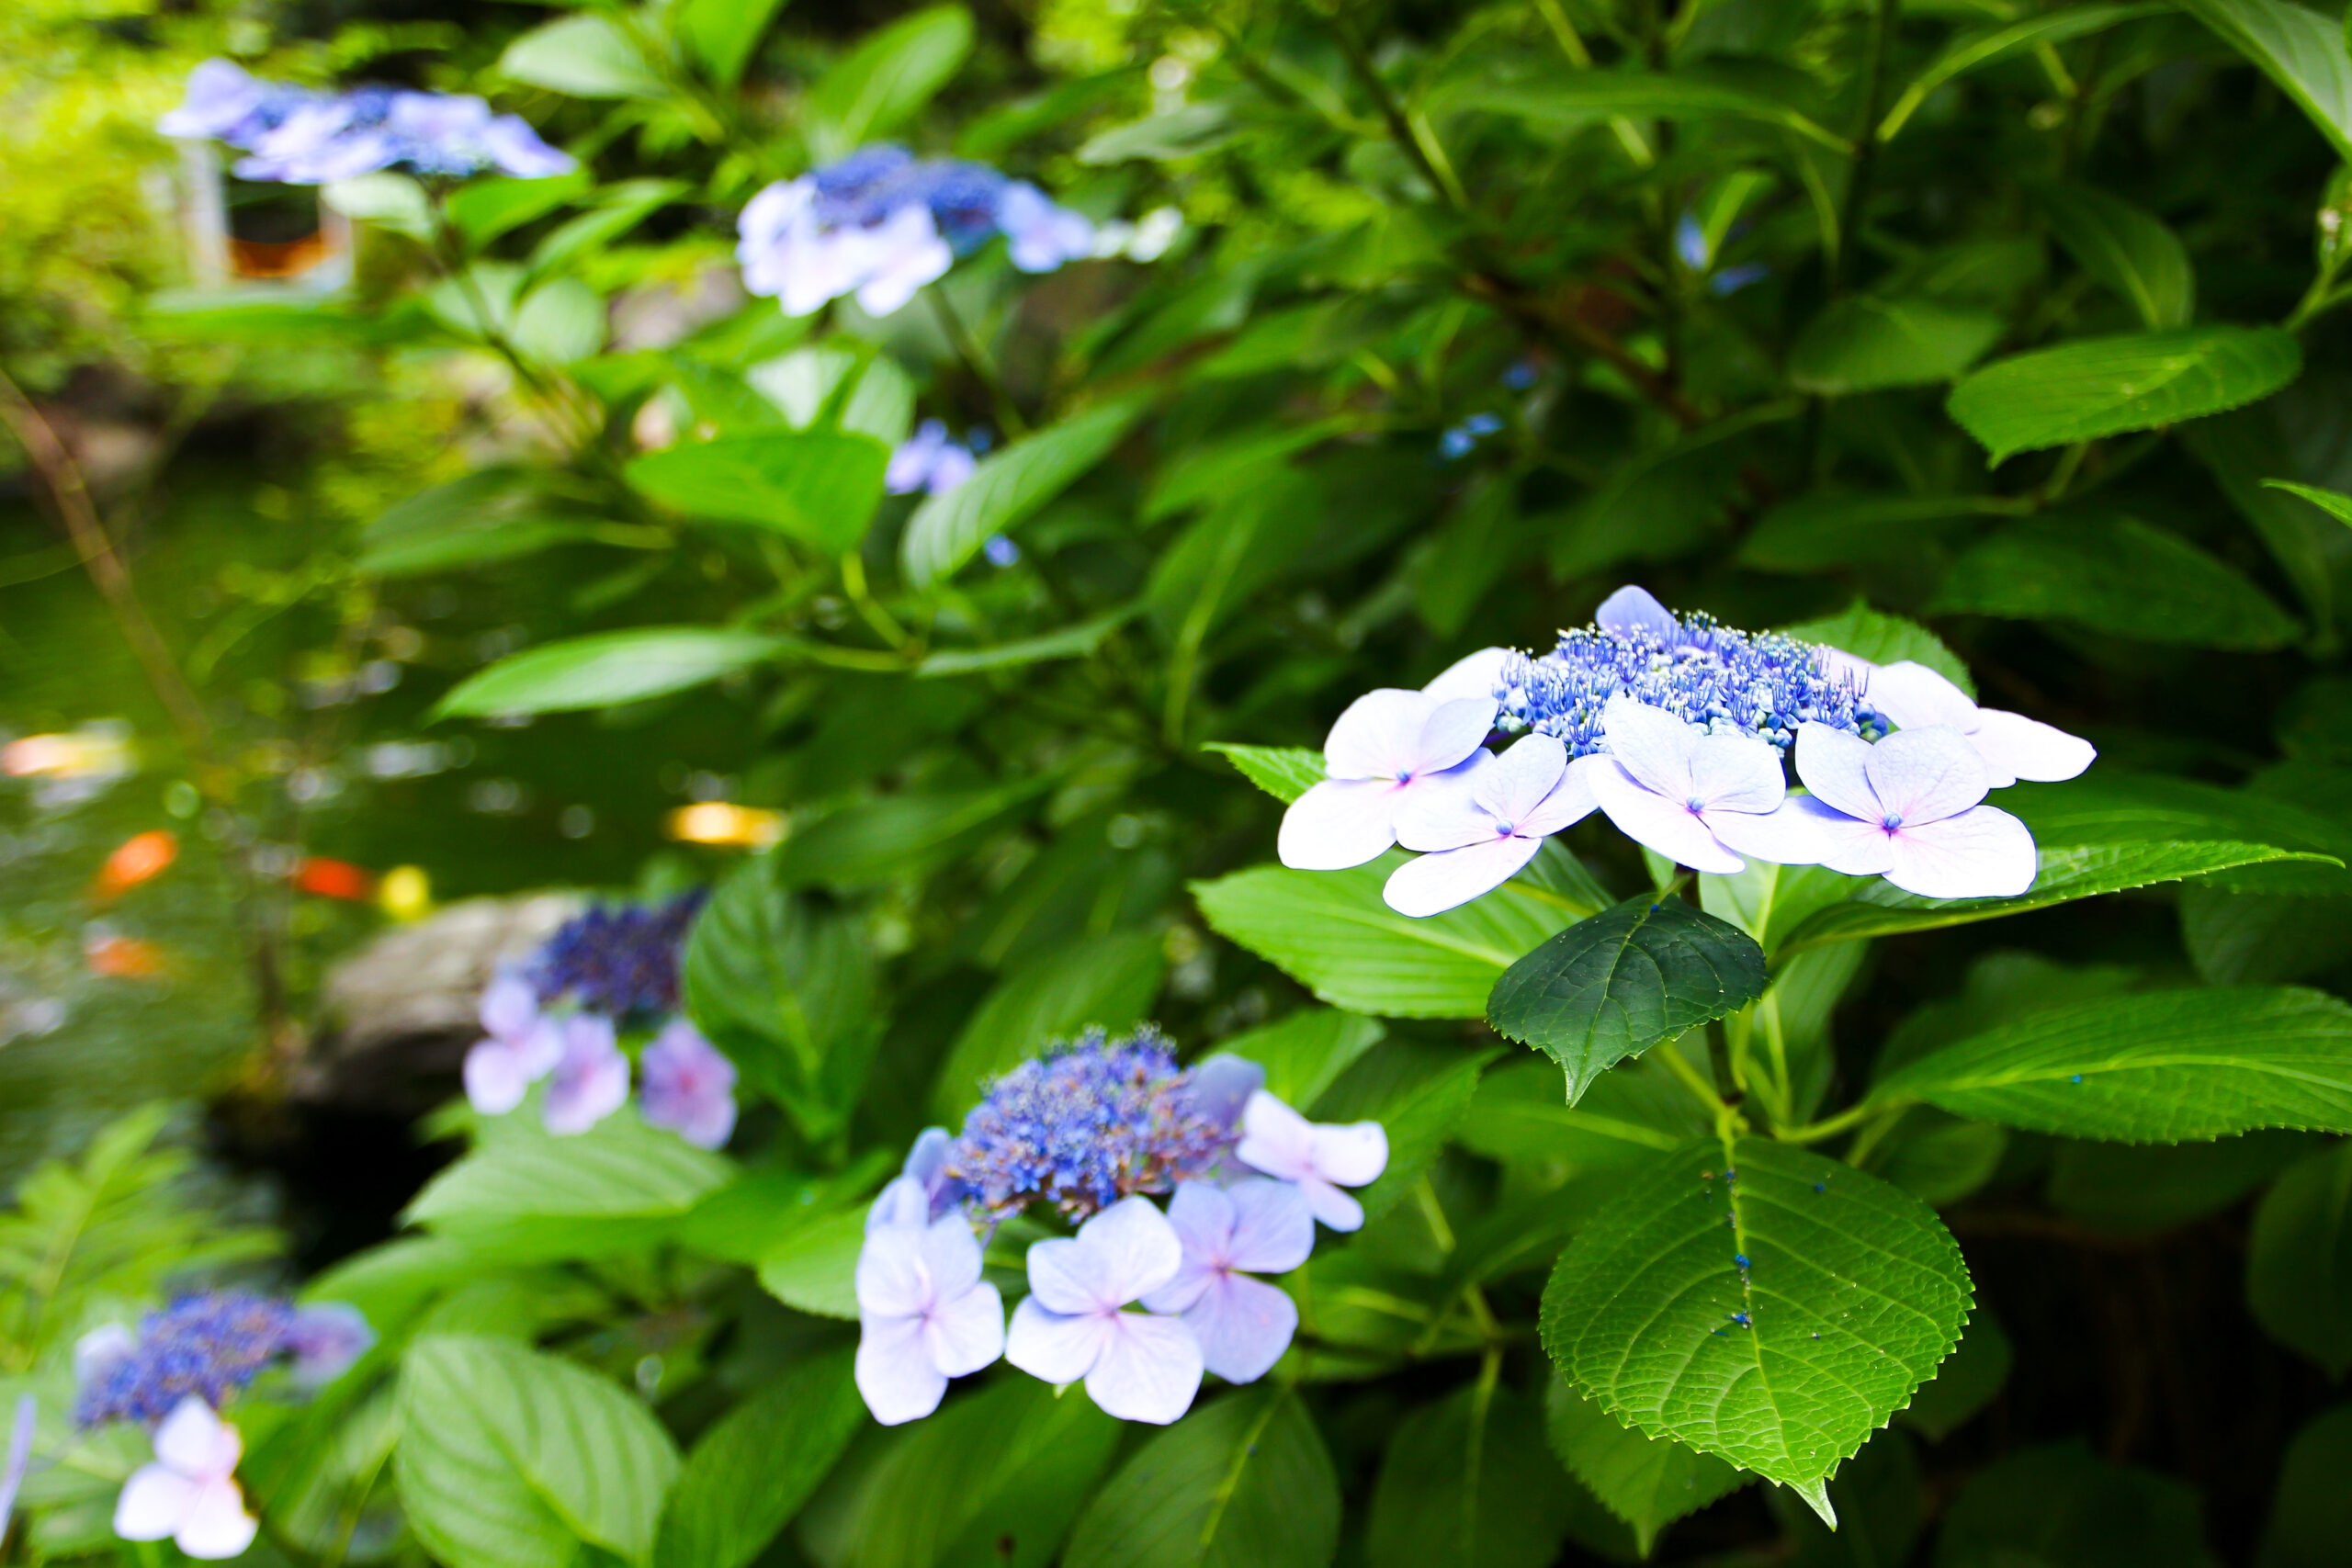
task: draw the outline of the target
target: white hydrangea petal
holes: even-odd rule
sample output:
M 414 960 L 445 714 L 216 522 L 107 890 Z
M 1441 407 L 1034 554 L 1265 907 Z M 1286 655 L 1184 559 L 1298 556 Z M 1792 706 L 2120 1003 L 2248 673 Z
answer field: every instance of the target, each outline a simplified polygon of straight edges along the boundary
M 1129 1303 L 1172 1279 L 1182 1261 L 1183 1247 L 1175 1231 L 1158 1206 L 1140 1195 L 1128 1197 L 1093 1215 L 1080 1225 L 1076 1241 L 1103 1259 L 1103 1275 L 1110 1292 L 1102 1304 Z
M 1415 768 L 1421 734 L 1431 715 L 1441 705 L 1420 692 L 1382 687 L 1359 697 L 1341 713 L 1328 735 L 1324 750 L 1327 774 L 1333 779 L 1394 779 Z
M 1109 1276 L 1109 1258 L 1095 1249 L 1082 1246 L 1079 1239 L 1056 1237 L 1033 1243 L 1024 1261 L 1033 1300 L 1056 1314 L 1080 1314 L 1117 1306 L 1126 1298 L 1115 1298 Z
M 1294 1180 L 1306 1172 L 1313 1153 L 1312 1124 L 1301 1114 L 1262 1089 L 1251 1096 L 1245 1108 L 1242 1123 L 1243 1133 L 1236 1150 L 1237 1159 L 1266 1175 L 1285 1180 Z
M 980 1282 L 941 1303 L 922 1328 L 925 1350 L 936 1368 L 950 1378 L 969 1375 L 994 1362 L 1002 1355 L 1005 1342 L 1005 1315 L 1001 1294 L 994 1285 Z
M 1415 778 L 1453 768 L 1478 750 L 1493 728 L 1498 705 L 1488 696 L 1439 702 L 1425 722 L 1416 742 L 1411 770 Z
M 1645 589 L 1628 584 L 1612 592 L 1595 611 L 1594 623 L 1604 630 L 1622 633 L 1646 631 L 1672 646 L 1680 640 L 1680 627 L 1670 611 Z
M 1591 789 L 1590 778 L 1596 767 L 1614 766 L 1606 757 L 1586 757 L 1572 761 L 1553 790 L 1517 826 L 1521 836 L 1541 839 L 1560 831 L 1598 809 L 1598 801 Z
M 479 1114 L 495 1116 L 509 1113 L 526 1099 L 530 1082 L 523 1055 L 507 1043 L 494 1037 L 477 1042 L 469 1051 L 462 1065 L 462 1082 L 469 1104 Z
M 1979 711 L 1976 704 L 1959 686 L 1928 667 L 1913 660 L 1903 660 L 1874 668 L 1869 674 L 1864 695 L 1866 703 L 1904 729 L 1939 725 L 1967 731 L 1974 728 Z
M 174 1534 L 194 1506 L 202 1483 L 157 1462 L 138 1468 L 126 1482 L 117 1502 L 113 1521 L 114 1533 L 123 1540 L 140 1541 L 163 1540 Z
M 2037 850 L 2029 829 L 2018 818 L 1994 807 L 1979 806 L 1958 815 L 1913 828 L 1906 827 L 1893 834 L 1892 863 L 1885 874 L 1890 884 L 1927 897 L 1955 898 L 2017 896 L 2030 889 L 2039 868 Z
M 1100 1355 L 1084 1379 L 1089 1395 L 1106 1413 L 1122 1419 L 1160 1425 L 1172 1423 L 1191 1408 L 1204 1370 L 1201 1349 L 1190 1328 L 1180 1319 L 1123 1312 L 1109 1322 Z
M 2060 782 L 2079 776 L 2098 757 L 2092 743 L 2044 723 L 2005 710 L 1979 709 L 1977 726 L 1967 734 L 1985 767 L 1989 788 L 2005 788 L 2018 781 Z
M 1498 887 L 1525 867 L 1540 849 L 1542 839 L 1512 836 L 1422 855 L 1397 867 L 1384 886 L 1383 897 L 1391 908 L 1416 918 L 1427 918 L 1463 905 Z
M 1385 779 L 1326 780 L 1314 784 L 1287 808 L 1278 832 L 1277 853 L 1282 864 L 1294 869 L 1324 871 L 1348 869 L 1376 858 L 1396 841 L 1395 820 L 1407 790 Z
M 1273 1368 L 1294 1337 L 1298 1320 L 1295 1303 L 1286 1292 L 1272 1285 L 1243 1276 L 1226 1275 L 1182 1316 L 1197 1341 L 1204 1370 L 1236 1384 L 1252 1382 Z
M 1824 826 L 1828 818 L 1852 822 L 1806 795 L 1790 795 L 1773 811 L 1755 814 L 1730 811 L 1703 813 L 1702 818 L 1719 841 L 1740 855 L 1784 865 L 1819 864 L 1829 845 Z
M 959 1213 L 949 1213 L 922 1231 L 920 1245 L 925 1267 L 929 1274 L 934 1300 L 943 1301 L 969 1290 L 981 1278 L 982 1250 L 968 1222 Z
M 157 1460 L 180 1474 L 204 1480 L 232 1473 L 242 1451 L 242 1441 L 234 1427 L 220 1420 L 203 1399 L 191 1394 L 181 1399 L 157 1428 L 153 1440 Z
M 1693 753 L 1704 732 L 1672 714 L 1621 694 L 1611 698 L 1603 711 L 1603 731 L 1609 753 L 1641 786 L 1677 801 L 1685 801 L 1695 795 L 1697 785 L 1691 771 Z
M 1166 1283 L 1139 1298 L 1140 1303 L 1152 1313 L 1182 1314 L 1193 1306 L 1220 1276 L 1220 1269 L 1189 1248 L 1175 1275 Z
M 225 1560 L 242 1555 L 255 1539 L 259 1521 L 246 1510 L 241 1490 L 233 1481 L 223 1478 L 203 1484 L 173 1538 L 187 1556 L 202 1561 Z
M 136 1349 L 136 1337 L 130 1328 L 120 1324 L 108 1324 L 91 1330 L 77 1340 L 73 1352 L 73 1369 L 76 1383 L 85 1387 Z
M 1295 1185 L 1267 1179 L 1246 1178 L 1223 1191 L 1234 1218 L 1225 1256 L 1230 1267 L 1255 1273 L 1282 1274 L 1302 1266 L 1312 1253 L 1315 1236 L 1313 1213 Z M 1188 1188 L 1179 1187 L 1179 1199 Z
M 1489 814 L 1516 831 L 1562 781 L 1569 761 L 1565 745 L 1555 737 L 1532 733 L 1518 739 L 1490 765 L 1480 770 L 1470 789 L 1474 799 Z
M 1204 1181 L 1193 1180 L 1178 1184 L 1169 1202 L 1166 1219 L 1180 1239 L 1187 1269 L 1198 1263 L 1218 1267 L 1228 1261 L 1237 1223 L 1237 1209 L 1232 1192 Z
M 885 1228 L 924 1227 L 929 1224 L 930 1201 L 928 1191 L 922 1181 L 910 1176 L 900 1176 L 888 1184 L 869 1209 L 865 1223 L 865 1232 L 869 1236 Z
M 484 990 L 479 1004 L 479 1020 L 484 1031 L 492 1036 L 511 1040 L 526 1032 L 538 1019 L 537 997 L 533 987 L 520 976 L 510 973 L 501 975 Z
M 1987 790 L 1985 769 L 1973 746 L 1962 732 L 1947 726 L 1901 730 L 1872 746 L 1865 769 L 1871 791 L 1885 814 L 1882 819 L 1902 828 L 1914 828 L 1955 816 L 1982 801 Z
M 1318 1177 L 1306 1176 L 1296 1184 L 1317 1219 L 1331 1230 L 1351 1233 L 1361 1227 L 1365 1218 L 1361 1204 L 1340 1188 Z
M 1869 782 L 1867 771 L 1872 749 L 1870 743 L 1852 734 L 1811 721 L 1800 725 L 1794 749 L 1794 766 L 1800 779 L 1815 797 L 1847 817 L 1872 822 L 1879 821 L 1883 809 Z
M 1779 751 L 1768 742 L 1745 735 L 1725 734 L 1702 737 L 1691 752 L 1690 772 L 1699 798 L 1711 809 L 1752 814 L 1770 812 L 1780 805 L 1787 794 Z
M 1442 703 L 1463 699 L 1492 700 L 1510 649 L 1490 646 L 1457 660 L 1422 688 L 1423 694 Z
M 920 1318 L 888 1316 L 865 1318 L 854 1362 L 854 1381 L 870 1411 L 881 1425 L 898 1425 L 925 1416 L 936 1409 L 946 1390 L 949 1377 L 938 1368 L 925 1343 Z
M 1467 763 L 1446 772 L 1423 776 L 1398 789 L 1393 818 L 1396 841 L 1409 849 L 1426 852 L 1454 849 L 1497 838 L 1497 822 L 1478 799 L 1480 783 L 1498 765 L 1492 754 L 1482 750 Z
M 1367 1186 L 1385 1171 L 1389 1155 L 1385 1130 L 1380 1122 L 1367 1121 L 1351 1123 L 1312 1125 L 1314 1173 L 1327 1180 L 1351 1187 Z
M 1109 1314 L 1059 1314 L 1046 1309 L 1034 1294 L 1015 1306 L 1007 1335 L 1004 1358 L 1012 1366 L 1056 1385 L 1069 1384 L 1085 1376 L 1097 1363 L 1110 1330 Z
M 1682 865 L 1723 875 L 1743 871 L 1745 863 L 1715 838 L 1703 820 L 1681 800 L 1668 798 L 1648 788 L 1620 765 L 1590 773 L 1589 784 L 1603 813 L 1626 836 Z
M 1894 864 L 1893 835 L 1875 822 L 1866 822 L 1818 807 L 1815 827 L 1819 835 L 1817 864 L 1848 875 L 1877 875 L 1886 874 Z
M 926 1257 L 927 1230 L 911 1226 L 892 1225 L 868 1231 L 854 1266 L 854 1285 L 861 1314 L 910 1317 L 930 1308 L 937 1295 Z

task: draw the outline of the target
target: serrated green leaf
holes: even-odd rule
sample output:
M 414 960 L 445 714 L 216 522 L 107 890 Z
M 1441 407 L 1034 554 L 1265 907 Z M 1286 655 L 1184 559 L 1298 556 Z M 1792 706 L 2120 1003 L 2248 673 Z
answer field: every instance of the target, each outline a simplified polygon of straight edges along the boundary
M 2161 220 L 2097 187 L 2051 183 L 2028 186 L 2057 238 L 2082 269 L 2115 294 L 2152 329 L 2186 327 L 2194 312 L 2194 278 L 2188 254 L 2178 237 Z
M 434 1334 L 415 1340 L 403 1356 L 400 1390 L 402 1434 L 396 1454 L 401 1498 L 411 1525 L 436 1557 L 463 1568 L 560 1568 L 585 1540 L 639 1564 L 650 1558 L 662 1504 L 681 1463 L 675 1447 L 650 1410 L 617 1386 L 571 1362 L 502 1339 Z
M 2007 1381 L 2014 1360 L 2014 1348 L 1998 1320 L 1980 1303 L 1973 1310 L 1959 1346 L 1895 1419 L 1937 1442 L 1962 1426 L 1992 1402 Z
M 1573 1106 L 1595 1079 L 1614 1064 L 1761 998 L 1767 984 L 1765 953 L 1746 931 L 1677 899 L 1640 896 L 1570 926 L 1514 963 L 1494 986 L 1486 1013 L 1498 1032 L 1544 1050 L 1566 1072 L 1566 1100 Z
M 2246 1296 L 2255 1318 L 2272 1337 L 2317 1363 L 2338 1381 L 2352 1368 L 2352 1144 L 2342 1144 L 2311 1155 L 2281 1175 L 2256 1208 L 2247 1257 Z
M 1066 1568 L 1325 1568 L 1338 1549 L 1340 1515 L 1339 1480 L 1319 1432 L 1295 1393 L 1278 1388 L 1246 1390 L 1196 1407 L 1167 1430 L 1151 1437 L 1097 1494 L 1075 1527 L 1062 1561 Z
M 2281 0 L 2183 0 L 2183 6 L 2259 68 L 2302 107 L 2314 125 L 2332 144 L 2339 156 L 2352 161 L 2352 59 L 2347 59 L 2343 28 L 2332 16 Z
M 1546 1427 L 1552 1449 L 1562 1462 L 1610 1511 L 1633 1528 L 1639 1553 L 1648 1558 L 1663 1528 L 1704 1507 L 1745 1484 L 1751 1477 L 1715 1456 L 1699 1453 L 1671 1439 L 1651 1438 L 1625 1425 L 1577 1393 L 1566 1378 L 1555 1376 L 1547 1397 Z
M 947 580 L 977 553 L 989 537 L 1012 530 L 1098 463 L 1116 446 L 1148 405 L 1143 398 L 1130 397 L 1103 403 L 989 455 L 963 484 L 943 495 L 930 496 L 909 519 L 900 544 L 900 564 L 910 585 L 919 589 Z
M 707 626 L 639 627 L 544 644 L 512 656 L 469 676 L 446 694 L 432 711 L 432 717 L 506 716 L 607 707 L 694 687 L 766 660 L 787 648 L 786 639 L 766 634 Z
M 1858 599 L 1839 615 L 1778 628 L 1785 635 L 1804 641 L 1825 645 L 1878 664 L 1912 660 L 1938 671 L 1973 697 L 1976 690 L 1965 665 L 1937 635 L 1914 621 L 1871 609 L 1865 601 Z
M 1962 1116 L 2037 1131 L 2120 1141 L 2165 1143 L 2223 1136 L 2267 1126 L 2352 1133 L 2352 1006 L 2319 992 L 2289 987 L 2231 987 L 2138 995 L 2049 1009 L 1913 1061 L 1879 1082 L 1869 1098 L 1877 1105 L 1925 1100 Z
M 2298 623 L 2242 573 L 2177 535 L 2124 517 L 2053 517 L 2015 521 L 1962 555 L 1929 603 L 1932 612 L 2068 622 L 2122 638 L 2219 649 L 2261 650 L 2285 646 L 2300 635 Z
M 1996 465 L 2017 453 L 2181 423 L 2256 401 L 2291 382 L 2301 369 L 2301 352 L 2294 336 L 2276 327 L 2209 326 L 2072 342 L 2005 358 L 1971 374 L 1955 387 L 1946 404 L 1950 415 L 1988 450 L 1988 461 Z
M 1905 1404 L 1957 1343 L 1973 1290 L 1957 1246 L 1925 1203 L 1858 1170 L 1783 1143 L 1747 1137 L 1693 1144 L 1627 1185 L 1617 1201 L 1569 1245 L 1545 1292 L 1542 1325 L 1546 1351 L 1583 1394 L 1654 1438 L 1670 1438 L 1795 1488 L 1815 1488 Z
M 663 1511 L 653 1560 L 656 1568 L 741 1568 L 757 1557 L 810 1496 L 865 1420 L 865 1408 L 852 1378 L 852 1352 L 844 1348 L 797 1362 L 751 1392 L 702 1435 L 687 1456 Z
M 1999 313 L 1952 306 L 1926 299 L 1884 299 L 1852 295 L 1831 304 L 1809 323 L 1791 350 L 1788 367 L 1791 383 L 1805 392 L 1833 397 L 1894 387 L 1924 385 L 1951 380 L 1982 356 L 2001 337 L 2005 323 Z
M 1322 754 L 1310 749 L 1247 746 L 1235 743 L 1209 742 L 1202 750 L 1221 753 L 1255 785 L 1285 803 L 1293 802 L 1327 776 Z
M 2352 496 L 2335 491 L 2275 479 L 2267 479 L 2260 481 L 2263 488 L 2287 492 L 2306 501 L 2318 507 L 2338 522 L 2352 525 Z
M 689 514 L 773 528 L 832 555 L 853 548 L 863 536 L 882 496 L 889 448 L 869 436 L 841 431 L 771 431 L 722 435 L 705 442 L 682 444 L 634 459 L 625 471 L 631 486 L 656 501 Z
M 1384 903 L 1380 889 L 1403 855 L 1393 851 L 1363 868 L 1326 873 L 1262 866 L 1190 886 L 1208 923 L 1219 933 L 1274 963 L 1334 1006 L 1377 1016 L 1482 1018 L 1494 983 L 1518 958 L 1567 923 L 1573 913 L 1532 890 L 1511 883 L 1470 904 L 1424 920 L 1398 914 Z

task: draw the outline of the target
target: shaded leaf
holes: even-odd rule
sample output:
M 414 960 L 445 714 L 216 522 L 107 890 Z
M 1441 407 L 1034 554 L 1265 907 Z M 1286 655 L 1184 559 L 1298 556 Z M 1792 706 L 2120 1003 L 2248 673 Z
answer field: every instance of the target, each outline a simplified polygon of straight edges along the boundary
M 2256 1208 L 2247 1260 L 2246 1294 L 2254 1316 L 2271 1337 L 2324 1368 L 2332 1378 L 2341 1379 L 2352 1366 L 2352 1144 L 2341 1144 L 2309 1156 L 2280 1176 Z
M 928 497 L 909 519 L 900 544 L 900 563 L 910 583 L 919 589 L 949 578 L 978 551 L 989 536 L 1011 531 L 1099 462 L 1119 443 L 1148 405 L 1138 397 L 1102 404 L 985 457 L 970 479 L 946 494 Z
M 1751 1479 L 1731 1464 L 1667 1438 L 1655 1438 L 1625 1425 L 1578 1393 L 1565 1378 L 1555 1376 L 1547 1399 L 1547 1431 L 1553 1450 L 1564 1464 L 1613 1514 L 1632 1527 L 1639 1552 L 1647 1558 L 1665 1527 L 1733 1492 Z
M 761 1553 L 823 1480 L 855 1431 L 865 1424 L 865 1408 L 852 1379 L 852 1353 L 844 1348 L 797 1362 L 750 1393 L 702 1434 L 686 1458 L 663 1512 L 653 1561 L 657 1568 L 742 1568 Z
M 785 639 L 765 634 L 716 627 L 684 626 L 603 633 L 543 645 L 506 658 L 458 683 L 433 709 L 432 717 L 503 716 L 606 707 L 690 688 L 765 661 L 787 647 Z
M 1778 628 L 1789 637 L 1833 648 L 1877 664 L 1911 660 L 1928 666 L 1974 697 L 1975 686 L 1963 662 L 1930 630 L 1910 620 L 1874 610 L 1859 599 L 1840 615 Z
M 2005 321 L 1997 313 L 1947 305 L 1927 299 L 1891 299 L 1854 295 L 1831 304 L 1810 322 L 1791 350 L 1788 367 L 1790 381 L 1801 390 L 1833 397 L 1893 387 L 1922 385 L 1951 380 L 1982 356 L 2002 335 Z
M 662 77 L 616 22 L 603 16 L 589 14 L 557 18 L 521 35 L 507 45 L 497 64 L 500 73 L 511 79 L 582 98 L 660 97 L 667 91 Z
M 808 93 L 807 108 L 812 142 L 820 163 L 838 159 L 867 142 L 886 136 L 910 120 L 952 78 L 970 51 L 975 32 L 970 13 L 961 5 L 943 5 L 922 10 L 870 33 L 821 76 Z
M 1938 590 L 1929 608 L 1941 613 L 1973 613 L 2016 619 L 2067 621 L 2111 635 L 2147 641 L 2236 649 L 2264 649 L 2284 646 L 2300 634 L 2297 622 L 2243 574 L 2176 535 L 2121 517 L 2067 517 L 2016 521 L 1963 554 Z
M 1050 1043 L 1071 1041 L 1090 1026 L 1120 1034 L 1143 1020 L 1159 992 L 1166 964 L 1165 943 L 1157 931 L 1130 931 L 1089 938 L 1047 948 L 1005 976 L 980 1003 L 957 1036 L 940 1072 L 933 1098 L 935 1111 L 952 1127 L 979 1098 L 988 1081 L 1044 1051 Z
M 2281 0 L 2183 0 L 2184 7 L 2256 65 L 2301 107 L 2340 157 L 2352 160 L 2352 59 L 2347 59 L 2342 27 L 2331 16 Z
M 2228 410 L 2270 395 L 2294 379 L 2302 366 L 2295 337 L 2275 327 L 2209 326 L 2072 342 L 2005 358 L 1972 374 L 1955 387 L 1946 405 L 1952 418 L 1986 448 L 1995 465 L 2020 452 L 2177 423 Z
M 1236 1393 L 1193 1410 L 1168 1429 L 1151 1437 L 1097 1494 L 1074 1529 L 1063 1562 L 1071 1568 L 1321 1568 L 1338 1551 L 1340 1511 L 1340 1483 L 1322 1438 L 1295 1394 L 1273 1387 Z
M 742 523 L 777 530 L 832 555 L 855 547 L 879 504 L 890 450 L 870 436 L 837 431 L 777 431 L 726 434 L 706 442 L 682 444 L 632 460 L 626 470 L 630 484 L 652 499 L 690 514 Z

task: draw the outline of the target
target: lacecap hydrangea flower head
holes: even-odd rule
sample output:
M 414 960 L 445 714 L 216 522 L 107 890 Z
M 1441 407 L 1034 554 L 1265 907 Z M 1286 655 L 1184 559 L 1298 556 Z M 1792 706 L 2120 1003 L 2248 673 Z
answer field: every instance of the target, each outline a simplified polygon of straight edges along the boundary
M 1341 714 L 1325 743 L 1326 777 L 1292 803 L 1281 828 L 1279 857 L 1295 869 L 1334 870 L 1368 863 L 1395 844 L 1421 852 L 1391 874 L 1384 896 L 1400 913 L 1429 917 L 1478 897 L 1523 870 L 1549 836 L 1598 811 L 1635 842 L 1694 871 L 1736 874 L 1751 859 L 1883 877 L 1903 891 L 1938 898 L 2018 896 L 2033 883 L 2038 853 L 2025 824 L 1984 799 L 2021 779 L 2053 782 L 2079 775 L 2097 755 L 2088 742 L 2023 716 L 1980 707 L 1952 682 L 1913 660 L 1882 665 L 1780 634 L 1739 632 L 1702 614 L 1676 615 L 1641 588 L 1624 587 L 1541 657 L 1492 648 L 1464 659 L 1419 692 L 1385 688 L 1359 698 Z
M 213 59 L 192 71 L 182 104 L 164 117 L 157 128 L 171 138 L 221 141 L 248 153 L 233 168 L 239 178 L 310 186 L 399 167 L 427 176 L 460 177 L 492 169 L 510 177 L 538 178 L 570 172 L 575 160 L 548 144 L 516 115 L 494 115 L 481 97 L 371 86 L 331 95 L 255 78 L 230 61 Z
M 1014 266 L 1026 273 L 1046 273 L 1092 253 L 1096 234 L 1090 220 L 1056 204 L 1035 186 L 974 162 L 917 158 L 904 148 L 877 143 L 793 180 L 771 184 L 753 197 L 740 216 L 737 256 L 749 291 L 777 299 L 787 315 L 808 315 L 832 299 L 852 294 L 870 315 L 889 315 L 949 270 L 955 260 L 1002 234 Z
M 1057 1386 L 1081 1382 L 1101 1408 L 1120 1418 L 1166 1425 L 1188 1410 L 1205 1373 L 1245 1383 L 1263 1375 L 1287 1348 L 1298 1318 L 1288 1295 L 1253 1275 L 1287 1273 L 1306 1262 L 1318 1218 L 1336 1230 L 1360 1226 L 1362 1209 L 1340 1189 L 1371 1183 L 1386 1166 L 1386 1137 L 1377 1123 L 1313 1124 L 1264 1090 L 1262 1068 L 1226 1054 L 1181 1068 L 1166 1038 L 1148 1027 L 1116 1040 L 1097 1030 L 996 1078 L 954 1137 L 939 1127 L 924 1132 L 870 1211 L 855 1280 L 862 1323 L 855 1380 L 876 1419 L 893 1425 L 931 1414 L 953 1381 L 1003 1359 Z M 1000 1290 L 982 1278 L 983 1247 L 1001 1223 L 1025 1211 L 1075 1222 L 1075 1234 L 1034 1241 L 1023 1258 L 1028 1288 L 1007 1328 Z

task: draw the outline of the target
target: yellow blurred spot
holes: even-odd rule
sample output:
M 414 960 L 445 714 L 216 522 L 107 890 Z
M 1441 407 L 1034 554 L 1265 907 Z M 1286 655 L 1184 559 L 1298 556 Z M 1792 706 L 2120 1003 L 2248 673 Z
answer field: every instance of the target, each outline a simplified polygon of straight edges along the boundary
M 378 886 L 377 895 L 379 905 L 392 919 L 404 921 L 420 919 L 430 910 L 432 902 L 429 877 L 422 868 L 413 865 L 402 865 L 386 872 Z
M 176 838 L 170 830 L 155 829 L 139 833 L 118 847 L 106 860 L 93 884 L 90 896 L 97 902 L 108 902 L 165 871 L 176 857 Z
M 131 771 L 133 760 L 127 735 L 117 726 L 93 726 L 69 733 L 21 737 L 0 747 L 0 772 L 13 777 L 81 778 L 95 775 L 119 775 Z
M 763 849 L 779 842 L 785 834 L 785 819 L 780 812 L 713 801 L 684 807 L 673 811 L 666 819 L 669 836 L 681 841 L 710 845 Z

